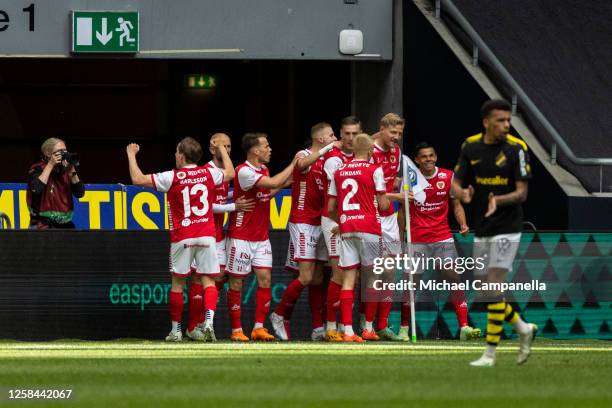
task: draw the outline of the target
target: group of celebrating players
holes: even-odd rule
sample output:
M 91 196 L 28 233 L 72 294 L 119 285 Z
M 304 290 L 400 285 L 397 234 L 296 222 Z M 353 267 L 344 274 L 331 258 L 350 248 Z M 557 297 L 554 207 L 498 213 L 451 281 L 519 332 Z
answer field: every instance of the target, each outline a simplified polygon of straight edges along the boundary
M 361 316 L 360 335 L 355 333 L 352 320 L 356 285 L 360 275 L 374 264 L 376 258 L 401 255 L 406 221 L 401 210 L 396 216 L 393 201 L 406 206 L 400 186 L 401 167 L 410 165 L 410 159 L 401 153 L 399 144 L 404 130 L 404 121 L 398 114 L 390 113 L 381 118 L 379 131 L 372 136 L 362 133 L 360 120 L 350 115 L 341 121 L 339 140 L 328 123 L 318 123 L 311 128 L 311 146 L 297 153 L 289 165 L 273 177 L 267 168 L 272 152 L 266 133 L 246 133 L 241 140 L 247 160 L 235 168 L 229 156 L 232 147 L 230 137 L 220 132 L 210 138 L 211 161 L 200 167 L 203 150 L 197 141 L 189 136 L 178 143 L 175 154 L 176 170 L 144 175 L 135 160 L 140 147 L 134 143 L 126 146 L 132 183 L 167 193 L 171 244 L 170 255 L 171 287 L 168 300 L 172 325 L 167 341 L 182 341 L 183 288 L 189 276 L 193 274 L 189 287 L 187 337 L 200 341 L 216 341 L 213 323 L 219 291 L 228 282 L 227 307 L 232 328 L 231 341 L 249 342 L 241 326 L 241 291 L 244 278 L 254 272 L 257 280 L 255 322 L 249 338 L 254 341 L 289 340 L 292 311 L 303 290 L 308 286 L 308 301 L 312 316 L 312 340 L 334 342 L 409 341 L 410 304 L 403 300 L 401 308 L 401 325 L 397 334 L 387 325 L 394 298 L 390 292 L 374 293 L 370 286 L 360 292 L 366 295 L 358 302 Z M 450 206 L 463 234 L 469 231 L 460 199 L 469 203 L 474 191 L 453 184 L 453 171 L 435 167 L 436 155 L 433 146 L 423 143 L 417 146 L 414 157 L 427 186 L 418 194 L 409 194 L 410 231 L 419 251 L 456 257 L 447 215 Z M 272 248 L 269 239 L 270 200 L 279 190 L 292 185 L 291 213 L 288 226 L 290 237 L 285 268 L 296 273 L 273 312 L 269 314 L 271 301 Z M 467 307 L 464 291 L 452 291 L 451 300 L 457 316 L 462 340 L 480 337 L 480 330 L 468 326 Z M 326 291 L 323 285 L 324 265 L 332 267 Z M 276 338 L 263 326 L 268 313 Z M 222 226 L 226 212 L 230 213 L 227 237 Z M 394 268 L 383 275 L 394 276 Z

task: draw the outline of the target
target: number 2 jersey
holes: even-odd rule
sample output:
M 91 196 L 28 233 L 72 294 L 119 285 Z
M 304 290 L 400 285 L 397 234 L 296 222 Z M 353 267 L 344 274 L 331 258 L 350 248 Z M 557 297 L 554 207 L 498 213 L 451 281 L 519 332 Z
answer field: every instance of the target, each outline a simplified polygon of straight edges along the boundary
M 188 239 L 208 236 L 215 237 L 215 225 L 212 210 L 214 200 L 215 188 L 223 183 L 224 175 L 222 171 L 195 165 L 188 165 L 178 170 L 172 170 L 151 175 L 154 188 L 158 191 L 167 193 L 169 220 L 170 238 L 173 243 Z
M 353 160 L 338 168 L 329 187 L 329 196 L 337 197 L 337 204 L 340 233 L 360 232 L 381 235 L 381 227 L 380 216 L 378 211 L 376 193 L 386 193 L 386 187 L 382 168 L 377 164 L 370 163 L 364 160 Z
M 337 170 L 339 168 L 344 164 L 351 161 L 353 158 L 353 153 L 348 154 L 344 152 L 336 147 L 334 147 L 324 155 L 323 168 L 326 177 L 322 178 L 329 184 L 324 184 L 324 202 L 321 215 L 329 218 L 328 209 L 328 195 L 329 185 L 333 179 L 333 176 Z

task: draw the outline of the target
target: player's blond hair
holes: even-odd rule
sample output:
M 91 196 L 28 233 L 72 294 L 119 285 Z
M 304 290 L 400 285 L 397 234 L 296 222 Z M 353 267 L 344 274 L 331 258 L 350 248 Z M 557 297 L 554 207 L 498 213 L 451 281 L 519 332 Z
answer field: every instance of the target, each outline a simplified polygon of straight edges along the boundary
M 398 125 L 403 126 L 405 123 L 404 119 L 399 116 L 398 114 L 394 113 L 388 113 L 382 117 L 380 121 L 380 126 L 383 127 L 387 128 L 392 126 L 396 126 Z
M 364 133 L 359 133 L 353 140 L 354 153 L 365 153 L 369 152 L 372 146 L 373 142 L 372 138 L 368 134 Z

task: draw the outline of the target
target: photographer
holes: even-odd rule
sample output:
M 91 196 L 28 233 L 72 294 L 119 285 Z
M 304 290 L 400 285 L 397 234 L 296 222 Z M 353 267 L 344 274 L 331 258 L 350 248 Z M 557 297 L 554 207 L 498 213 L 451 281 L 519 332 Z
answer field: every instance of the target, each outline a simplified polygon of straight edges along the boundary
M 75 228 L 72 218 L 73 214 L 73 195 L 78 198 L 83 197 L 85 190 L 83 184 L 80 180 L 76 170 L 79 164 L 78 154 L 68 152 L 64 141 L 57 138 L 49 138 L 41 145 L 42 161 L 30 166 L 27 195 L 27 202 L 31 218 L 30 229 L 65 228 Z

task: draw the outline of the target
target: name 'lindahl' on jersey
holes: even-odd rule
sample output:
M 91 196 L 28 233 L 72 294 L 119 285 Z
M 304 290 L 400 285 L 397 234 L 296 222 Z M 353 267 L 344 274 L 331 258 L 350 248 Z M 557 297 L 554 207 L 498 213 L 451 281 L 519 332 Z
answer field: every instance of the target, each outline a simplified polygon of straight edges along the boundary
M 541 291 L 545 291 L 547 287 L 545 283 L 538 280 L 532 280 L 529 282 L 507 282 L 497 283 L 478 280 L 460 282 L 429 280 L 422 280 L 417 283 L 404 279 L 397 282 L 385 282 L 382 280 L 375 280 L 373 283 L 373 289 L 383 291 L 389 290 L 394 291 L 417 290 L 443 291 L 462 290 L 491 291 L 531 291 L 536 290 Z

